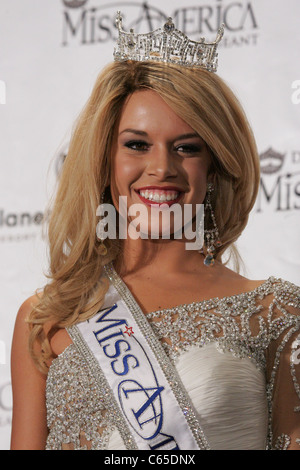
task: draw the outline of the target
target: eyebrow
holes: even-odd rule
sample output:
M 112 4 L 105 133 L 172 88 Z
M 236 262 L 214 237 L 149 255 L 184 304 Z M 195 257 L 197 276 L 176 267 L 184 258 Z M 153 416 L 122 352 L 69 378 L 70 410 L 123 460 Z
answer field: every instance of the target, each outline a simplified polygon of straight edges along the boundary
M 148 133 L 144 131 L 139 130 L 130 128 L 128 128 L 119 133 L 119 136 L 124 133 L 132 133 L 138 135 L 144 136 L 148 136 Z M 179 140 L 191 138 L 202 138 L 196 133 L 186 133 L 188 134 L 184 134 L 177 136 L 175 140 Z
M 127 129 L 126 129 L 119 133 L 119 135 L 123 134 L 124 133 L 133 133 L 139 135 L 147 136 L 148 135 L 147 132 L 143 131 L 130 128 L 129 128 Z

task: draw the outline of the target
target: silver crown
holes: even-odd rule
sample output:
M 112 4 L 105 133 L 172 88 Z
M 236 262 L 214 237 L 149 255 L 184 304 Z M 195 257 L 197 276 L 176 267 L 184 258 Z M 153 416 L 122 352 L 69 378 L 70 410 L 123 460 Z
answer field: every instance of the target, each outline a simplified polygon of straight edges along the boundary
M 192 41 L 182 32 L 176 29 L 172 19 L 173 18 L 169 18 L 162 28 L 143 34 L 135 34 L 132 28 L 129 33 L 122 29 L 122 17 L 120 12 L 118 11 L 116 19 L 116 25 L 119 32 L 119 36 L 117 42 L 114 52 L 114 61 L 125 61 L 129 60 L 136 61 L 157 61 L 165 63 L 171 63 L 184 66 L 202 68 L 212 72 L 216 72 L 218 63 L 217 47 L 223 36 L 224 32 L 224 25 L 222 24 L 217 33 L 215 41 L 211 43 L 205 42 L 205 38 L 202 38 L 198 41 Z

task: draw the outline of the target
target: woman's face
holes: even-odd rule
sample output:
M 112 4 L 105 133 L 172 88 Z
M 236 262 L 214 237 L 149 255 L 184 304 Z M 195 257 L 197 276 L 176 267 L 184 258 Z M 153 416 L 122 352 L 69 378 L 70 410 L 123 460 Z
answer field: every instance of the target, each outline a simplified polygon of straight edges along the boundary
M 151 90 L 136 91 L 128 98 L 123 108 L 116 133 L 112 159 L 111 191 L 114 204 L 119 210 L 119 196 L 127 196 L 127 208 L 136 203 L 148 217 L 140 217 L 138 221 L 142 233 L 149 232 L 152 214 L 159 209 L 171 210 L 174 204 L 178 204 L 183 209 L 183 204 L 192 204 L 194 216 L 197 204 L 202 204 L 206 195 L 207 177 L 211 159 L 205 143 L 186 122 L 181 119 L 165 102 L 157 93 Z

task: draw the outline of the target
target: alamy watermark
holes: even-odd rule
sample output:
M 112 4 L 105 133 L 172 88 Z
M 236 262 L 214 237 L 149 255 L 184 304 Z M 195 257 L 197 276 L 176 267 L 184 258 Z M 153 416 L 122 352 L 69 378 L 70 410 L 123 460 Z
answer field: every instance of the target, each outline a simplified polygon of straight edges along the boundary
M 99 205 L 95 214 L 101 218 L 96 228 L 97 237 L 103 241 L 107 238 L 112 239 L 125 239 L 128 237 L 132 239 L 185 239 L 185 250 L 198 250 L 202 248 L 204 240 L 204 204 L 185 204 L 181 205 L 177 203 L 152 203 L 149 200 L 149 207 L 142 203 L 135 203 L 127 207 L 127 196 L 120 196 L 118 212 L 113 204 L 105 203 Z M 118 235 L 117 232 L 116 226 L 118 226 Z
M 297 80 L 293 81 L 291 88 L 295 90 L 292 94 L 291 97 L 291 99 L 293 104 L 300 104 L 300 80 Z
M 6 85 L 4 81 L 2 80 L 0 80 L 0 104 L 6 104 Z

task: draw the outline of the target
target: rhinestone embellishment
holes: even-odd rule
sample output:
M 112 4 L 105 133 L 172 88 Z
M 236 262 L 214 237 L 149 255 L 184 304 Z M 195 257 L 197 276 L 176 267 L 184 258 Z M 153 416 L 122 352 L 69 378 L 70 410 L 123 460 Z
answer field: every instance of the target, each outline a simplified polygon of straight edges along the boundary
M 183 66 L 203 68 L 211 72 L 217 72 L 218 60 L 217 47 L 223 36 L 224 32 L 224 24 L 219 28 L 214 42 L 205 42 L 205 38 L 201 38 L 200 41 L 194 41 L 190 39 L 182 32 L 176 28 L 172 18 L 168 18 L 162 28 L 143 34 L 136 34 L 132 28 L 129 32 L 124 31 L 122 25 L 122 17 L 119 11 L 116 18 L 116 25 L 119 33 L 117 43 L 114 52 L 114 60 L 117 61 L 155 61 L 175 64 Z
M 107 265 L 106 274 L 118 289 L 148 337 L 154 351 L 162 365 L 168 381 L 172 386 L 181 407 L 201 448 L 209 448 L 197 417 L 179 377 L 170 365 L 175 364 L 178 358 L 192 347 L 202 347 L 214 341 L 220 351 L 227 351 L 239 358 L 248 358 L 262 371 L 269 370 L 266 392 L 269 411 L 269 425 L 266 449 L 288 449 L 292 439 L 282 428 L 277 436 L 273 436 L 273 402 L 277 379 L 283 359 L 289 350 L 290 392 L 294 397 L 290 412 L 298 414 L 300 410 L 299 350 L 300 346 L 300 316 L 293 309 L 300 309 L 300 289 L 291 283 L 271 277 L 260 286 L 251 292 L 223 298 L 216 298 L 149 313 L 145 316 L 137 305 L 130 292 L 115 272 L 112 265 Z M 127 424 L 121 416 L 113 394 L 97 362 L 82 339 L 77 327 L 73 326 L 67 329 L 73 343 L 53 361 L 48 374 L 46 391 L 47 417 L 49 432 L 46 449 L 107 449 L 113 431 L 118 430 L 125 447 L 133 450 L 137 448 Z M 269 349 L 273 351 L 271 359 L 265 360 Z M 300 443 L 300 436 L 296 436 L 295 443 Z

